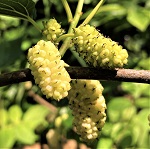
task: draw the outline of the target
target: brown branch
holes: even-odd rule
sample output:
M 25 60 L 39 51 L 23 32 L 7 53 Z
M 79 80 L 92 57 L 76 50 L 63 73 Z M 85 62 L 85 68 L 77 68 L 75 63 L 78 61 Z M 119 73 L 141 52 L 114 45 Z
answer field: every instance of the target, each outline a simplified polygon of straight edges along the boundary
M 121 81 L 126 82 L 130 82 L 145 83 L 150 84 L 150 71 L 148 70 L 142 70 L 124 69 L 117 69 L 113 70 L 105 69 L 98 69 L 91 67 L 66 67 L 66 69 L 70 75 L 72 79 L 89 79 L 102 80 Z M 0 77 L 0 86 L 10 85 L 11 84 L 23 82 L 28 81 L 32 81 L 34 80 L 32 75 L 30 69 L 25 69 L 21 70 L 8 73 L 1 74 Z

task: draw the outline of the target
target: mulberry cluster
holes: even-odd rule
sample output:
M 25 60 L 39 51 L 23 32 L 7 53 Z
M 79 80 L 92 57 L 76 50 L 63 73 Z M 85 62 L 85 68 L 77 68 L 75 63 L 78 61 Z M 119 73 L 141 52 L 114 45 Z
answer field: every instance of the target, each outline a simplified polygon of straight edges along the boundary
M 70 90 L 70 83 L 71 79 L 68 73 L 64 67 L 65 65 L 65 63 L 61 58 L 60 54 L 58 50 L 55 46 L 51 41 L 48 41 L 40 40 L 34 47 L 29 49 L 28 54 L 28 60 L 30 65 L 29 67 L 31 70 L 32 75 L 34 76 L 35 81 L 36 85 L 37 83 L 41 89 L 42 93 L 48 98 L 52 97 L 53 98 L 57 100 L 59 100 L 67 96 L 68 94 L 68 90 Z
M 109 69 L 118 68 L 122 68 L 124 64 L 127 64 L 128 53 L 127 53 L 126 49 L 123 49 L 122 46 L 118 45 L 117 43 L 113 41 L 109 38 L 104 37 L 102 34 L 97 31 L 95 27 L 88 25 L 82 25 L 77 28 L 74 28 L 74 34 L 73 43 L 75 44 L 76 48 L 76 50 L 85 61 L 89 64 L 95 66 L 93 67 L 111 68 Z
M 43 33 L 47 38 L 47 40 L 49 40 L 54 43 L 57 44 L 56 42 L 57 38 L 61 36 L 64 32 L 64 30 L 62 29 L 60 24 L 54 19 L 51 19 L 48 21 L 43 22 L 43 24 L 44 28 Z
M 72 80 L 71 83 L 71 87 L 72 87 L 68 94 L 69 104 L 70 109 L 72 109 L 72 113 L 74 116 L 73 125 L 75 126 L 77 134 L 79 134 L 82 140 L 86 142 L 92 142 L 99 137 L 100 133 L 101 130 L 104 125 L 106 118 L 106 114 L 105 112 L 106 106 L 104 97 L 102 95 L 103 88 L 99 81 L 97 80 Z

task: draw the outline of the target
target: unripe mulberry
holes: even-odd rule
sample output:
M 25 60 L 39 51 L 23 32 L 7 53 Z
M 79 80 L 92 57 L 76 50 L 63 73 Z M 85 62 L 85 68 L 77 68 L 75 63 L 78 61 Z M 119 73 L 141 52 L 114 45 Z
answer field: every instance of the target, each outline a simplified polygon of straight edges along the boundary
M 58 50 L 55 46 L 51 41 L 48 41 L 40 40 L 34 47 L 29 49 L 28 54 L 28 60 L 30 65 L 29 67 L 31 70 L 32 75 L 34 76 L 35 81 L 36 85 L 37 83 L 41 89 L 42 93 L 48 98 L 52 97 L 53 98 L 57 100 L 59 100 L 67 96 L 68 94 L 68 90 L 70 90 L 70 83 L 69 83 L 71 79 L 68 73 L 64 67 L 66 65 L 65 63 L 61 58 L 60 54 Z
M 77 28 L 74 28 L 74 34 L 73 43 L 75 44 L 76 48 L 76 50 L 83 59 L 89 64 L 94 66 L 95 67 L 109 68 L 111 69 L 115 68 L 119 68 L 123 67 L 124 64 L 128 64 L 127 63 L 128 54 L 126 50 L 122 48 L 123 47 L 119 45 L 115 42 L 110 39 L 105 37 L 95 29 L 95 27 L 88 25 L 82 25 Z
M 60 24 L 54 19 L 51 19 L 48 21 L 43 22 L 43 24 L 44 28 L 43 33 L 47 38 L 47 40 L 49 40 L 54 43 L 57 44 L 57 41 L 56 43 L 57 38 L 61 36 L 64 32 L 64 30 L 62 29 Z
M 104 125 L 105 124 L 106 116 L 105 110 L 106 108 L 105 100 L 103 96 L 102 95 L 103 88 L 99 81 L 97 80 L 72 80 L 71 83 L 71 87 L 72 87 L 68 94 L 69 104 L 70 107 L 74 116 L 73 125 L 75 126 L 77 134 L 79 134 L 82 140 L 86 142 L 92 142 L 99 137 L 100 133 L 100 131 Z

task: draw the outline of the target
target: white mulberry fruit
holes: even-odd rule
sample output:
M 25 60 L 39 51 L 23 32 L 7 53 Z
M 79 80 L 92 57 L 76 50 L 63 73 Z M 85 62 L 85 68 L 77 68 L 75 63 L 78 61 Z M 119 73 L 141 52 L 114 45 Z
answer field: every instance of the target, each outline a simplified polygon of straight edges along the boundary
M 128 53 L 127 53 L 126 49 L 123 49 L 122 46 L 118 45 L 117 43 L 113 41 L 109 38 L 104 37 L 102 34 L 97 31 L 95 27 L 88 25 L 81 25 L 77 28 L 74 28 L 74 34 L 73 43 L 75 44 L 76 50 L 83 59 L 89 64 L 95 66 L 93 67 L 111 68 L 109 69 L 118 68 L 122 68 L 124 64 L 127 64 Z
M 51 41 L 48 41 L 40 40 L 35 46 L 29 49 L 28 54 L 28 60 L 30 65 L 29 67 L 31 70 L 32 75 L 34 76 L 35 81 L 36 85 L 37 83 L 41 89 L 42 93 L 48 98 L 52 97 L 53 98 L 59 101 L 61 99 L 67 96 L 70 89 L 70 83 L 71 79 L 68 73 L 64 67 L 66 65 L 65 63 L 61 58 L 60 54 L 58 50 L 55 46 Z
M 43 30 L 43 34 L 46 36 L 47 40 L 51 41 L 52 42 L 57 45 L 59 43 L 56 42 L 57 38 L 61 36 L 64 32 L 64 30 L 62 29 L 60 24 L 54 19 L 51 19 L 48 21 L 43 22 L 44 29 Z
M 71 87 L 72 87 L 68 94 L 69 104 L 70 107 L 74 116 L 73 124 L 76 128 L 77 135 L 78 134 L 79 134 L 82 140 L 86 142 L 92 142 L 99 137 L 100 133 L 101 130 L 105 123 L 106 118 L 106 114 L 105 112 L 106 106 L 104 97 L 102 95 L 103 88 L 99 81 L 97 80 L 72 80 L 71 83 Z

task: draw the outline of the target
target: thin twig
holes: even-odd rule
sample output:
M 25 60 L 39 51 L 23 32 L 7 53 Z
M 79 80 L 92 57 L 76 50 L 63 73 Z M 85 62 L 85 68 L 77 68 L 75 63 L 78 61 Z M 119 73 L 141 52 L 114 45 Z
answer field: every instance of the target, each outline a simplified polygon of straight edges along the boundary
M 48 110 L 55 112 L 53 113 L 57 113 L 57 108 L 53 105 L 48 102 L 40 96 L 37 94 L 33 92 L 35 91 L 29 90 L 28 92 L 28 96 L 32 97 L 35 101 L 42 105 L 46 106 L 46 107 L 50 109 Z
M 108 81 L 117 81 L 130 82 L 145 83 L 150 84 L 150 70 L 142 70 L 124 69 L 117 69 L 113 70 L 105 69 L 98 69 L 91 67 L 66 67 L 66 69 L 70 75 L 71 78 L 74 79 L 90 79 Z M 8 73 L 1 74 L 0 77 L 0 87 L 12 84 L 17 83 L 28 81 L 34 81 L 33 77 L 31 73 L 30 69 L 24 69 L 22 70 L 16 71 Z

